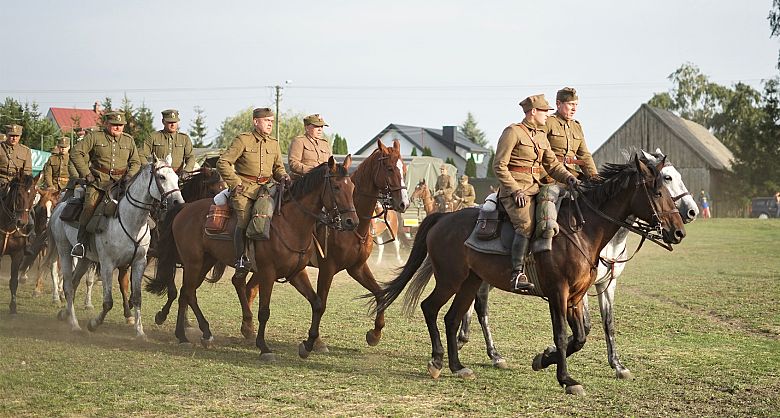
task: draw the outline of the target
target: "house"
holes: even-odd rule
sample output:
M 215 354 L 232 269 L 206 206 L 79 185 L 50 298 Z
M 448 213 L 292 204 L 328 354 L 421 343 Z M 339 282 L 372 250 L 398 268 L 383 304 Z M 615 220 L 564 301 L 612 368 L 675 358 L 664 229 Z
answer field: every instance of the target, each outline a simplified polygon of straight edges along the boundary
M 406 156 L 411 155 L 414 149 L 418 156 L 422 156 L 422 152 L 425 147 L 430 148 L 432 155 L 446 161 L 448 157 L 453 160 L 460 174 L 464 173 L 467 160 L 473 156 L 477 168 L 476 173 L 478 178 L 486 177 L 490 158 L 490 150 L 475 143 L 470 140 L 454 126 L 445 126 L 441 129 L 436 129 L 396 124 L 391 123 L 357 151 L 355 155 L 370 155 L 376 146 L 376 140 L 381 139 L 385 145 L 391 145 L 394 139 L 398 139 L 401 145 L 401 154 Z
M 607 163 L 625 163 L 624 150 L 642 149 L 650 152 L 660 148 L 674 166 L 681 174 L 683 180 L 692 196 L 699 202 L 700 191 L 704 190 L 710 198 L 713 216 L 741 216 L 741 205 L 726 201 L 723 196 L 724 178 L 731 168 L 734 157 L 731 151 L 704 127 L 694 122 L 683 119 L 668 111 L 643 104 L 635 113 L 592 154 L 597 166 Z
M 54 123 L 62 133 L 69 133 L 73 131 L 75 127 L 84 129 L 99 126 L 100 117 L 102 113 L 99 104 L 96 102 L 92 109 L 62 108 L 57 108 L 53 107 L 49 109 L 46 118 Z

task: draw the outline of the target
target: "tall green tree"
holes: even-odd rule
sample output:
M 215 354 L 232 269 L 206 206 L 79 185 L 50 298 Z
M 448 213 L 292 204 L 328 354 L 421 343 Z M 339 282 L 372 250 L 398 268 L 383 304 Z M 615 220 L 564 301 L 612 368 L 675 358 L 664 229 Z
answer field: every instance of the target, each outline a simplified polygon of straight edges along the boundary
M 429 146 L 425 146 L 422 151 L 422 156 L 432 156 L 432 151 Z
M 454 160 L 450 157 L 447 157 L 445 161 L 445 163 L 453 165 L 455 165 L 455 164 Z
M 413 148 L 411 152 L 411 156 L 415 156 L 419 155 L 417 153 L 417 149 L 413 147 Z
M 768 18 L 770 26 L 770 38 L 776 37 L 780 36 L 780 0 L 773 0 L 771 9 Z M 777 67 L 780 68 L 780 53 L 778 56 Z
M 476 119 L 472 113 L 468 111 L 466 120 L 461 124 L 460 129 L 463 134 L 469 139 L 473 142 L 479 145 L 484 147 L 488 145 L 488 141 L 484 132 L 477 127 L 477 123 Z
M 23 127 L 21 142 L 31 148 L 46 150 L 52 149 L 57 140 L 61 135 L 60 131 L 54 123 L 47 119 L 43 118 L 37 103 L 24 103 L 23 105 L 11 97 L 7 97 L 0 107 L 0 126 L 12 124 L 17 124 Z
M 467 161 L 464 172 L 467 175 L 471 178 L 476 178 L 477 174 L 476 168 L 476 163 L 472 154 Z
M 348 145 L 345 138 L 344 138 L 337 133 L 334 137 L 332 146 L 333 154 L 344 155 L 349 153 L 348 149 Z
M 496 177 L 494 169 L 494 163 L 495 153 L 491 148 L 491 153 L 487 169 L 487 173 L 486 177 L 489 178 L 496 178 Z
M 721 103 L 728 98 L 730 93 L 728 88 L 711 82 L 707 76 L 702 73 L 698 67 L 691 63 L 685 63 L 667 77 L 674 84 L 670 92 L 658 93 L 647 103 L 653 106 L 669 110 L 684 118 L 706 126 L 710 126 L 715 115 L 722 111 Z
M 135 123 L 135 127 L 133 135 L 137 147 L 142 146 L 143 142 L 150 138 L 152 133 L 155 131 L 153 123 L 153 115 L 151 110 L 143 103 L 139 108 L 135 110 L 133 117 Z
M 207 133 L 207 128 L 205 122 L 204 110 L 200 106 L 195 106 L 194 109 L 195 115 L 195 119 L 191 122 L 189 131 L 189 135 L 193 142 L 193 147 L 203 147 Z

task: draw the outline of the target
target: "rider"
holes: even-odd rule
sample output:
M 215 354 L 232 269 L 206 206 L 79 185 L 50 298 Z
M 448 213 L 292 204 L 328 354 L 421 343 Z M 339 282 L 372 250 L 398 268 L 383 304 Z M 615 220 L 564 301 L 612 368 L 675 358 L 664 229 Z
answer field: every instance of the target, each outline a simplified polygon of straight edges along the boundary
M 435 186 L 434 196 L 439 212 L 446 212 L 446 203 L 451 200 L 454 189 L 449 175 L 448 174 L 448 167 L 443 163 L 440 167 L 440 174 L 437 179 Z
M 462 201 L 463 207 L 470 207 L 474 206 L 475 201 L 476 197 L 474 187 L 468 182 L 469 178 L 467 175 L 463 175 L 454 193 L 455 198 Z
M 244 255 L 245 249 L 245 235 L 252 207 L 260 190 L 260 185 L 271 180 L 271 175 L 275 181 L 282 181 L 289 184 L 290 178 L 286 171 L 282 162 L 281 151 L 278 140 L 271 136 L 274 122 L 274 112 L 269 108 L 258 108 L 253 110 L 253 123 L 256 128 L 252 131 L 239 134 L 222 154 L 217 162 L 217 170 L 231 190 L 230 203 L 237 216 L 237 223 L 234 235 L 234 243 L 236 255 L 235 269 L 237 277 L 245 277 L 250 268 L 249 263 Z
M 293 178 L 301 177 L 312 169 L 323 163 L 327 162 L 332 155 L 331 147 L 327 140 L 323 134 L 323 127 L 328 126 L 319 114 L 314 114 L 305 117 L 303 120 L 305 129 L 305 135 L 301 135 L 294 138 L 290 144 L 288 154 L 288 162 Z
M 140 162 L 133 138 L 123 131 L 127 121 L 123 112 L 110 112 L 105 114 L 106 127 L 102 132 L 94 131 L 87 134 L 82 141 L 75 146 L 71 156 L 71 160 L 79 176 L 87 181 L 84 205 L 79 220 L 78 241 L 71 251 L 71 255 L 77 257 L 84 257 L 88 243 L 88 235 L 86 227 L 96 208 L 103 193 L 107 192 L 112 183 L 124 179 L 128 179 L 135 175 L 140 169 Z
M 547 138 L 553 151 L 559 161 L 563 162 L 568 171 L 580 179 L 589 178 L 599 174 L 591 154 L 586 144 L 581 124 L 574 117 L 578 107 L 578 98 L 576 90 L 570 87 L 564 87 L 556 93 L 556 112 L 546 120 Z M 542 182 L 551 183 L 552 179 L 548 176 Z
M 4 199 L 7 193 L 7 189 L 9 184 L 13 178 L 21 174 L 32 175 L 32 165 L 31 150 L 26 146 L 19 143 L 24 128 L 18 124 L 6 125 L 6 140 L 0 144 L 0 185 L 0 199 Z M 33 217 L 30 215 L 27 227 L 28 232 L 33 230 Z M 29 236 L 25 246 L 25 254 L 31 254 Z
M 45 164 L 43 168 L 43 187 L 46 189 L 52 188 L 58 192 L 62 191 L 67 185 L 69 181 L 69 155 L 70 143 L 68 137 L 62 137 L 58 142 L 50 157 Z
M 6 140 L 6 134 L 2 133 L 0 133 L 0 143 L 5 142 Z
M 515 229 L 515 233 L 512 245 L 512 266 L 513 272 L 509 290 L 516 292 L 530 291 L 534 287 L 525 274 L 523 261 L 527 251 L 530 237 L 534 229 L 533 211 L 535 204 L 533 196 L 539 192 L 540 180 L 545 170 L 556 180 L 566 183 L 578 182 L 556 158 L 545 135 L 545 125 L 550 107 L 543 94 L 529 96 L 520 103 L 525 114 L 523 121 L 505 128 L 498 142 L 495 156 L 494 171 L 501 184 L 499 190 L 499 197 Z
M 181 180 L 186 179 L 188 173 L 192 171 L 196 162 L 194 157 L 192 141 L 188 135 L 178 131 L 180 119 L 178 110 L 172 109 L 162 110 L 162 121 L 164 128 L 151 134 L 144 142 L 139 152 L 140 161 L 145 162 L 151 155 L 155 155 L 158 159 L 165 160 L 167 155 L 171 155 L 172 160 L 171 165 Z

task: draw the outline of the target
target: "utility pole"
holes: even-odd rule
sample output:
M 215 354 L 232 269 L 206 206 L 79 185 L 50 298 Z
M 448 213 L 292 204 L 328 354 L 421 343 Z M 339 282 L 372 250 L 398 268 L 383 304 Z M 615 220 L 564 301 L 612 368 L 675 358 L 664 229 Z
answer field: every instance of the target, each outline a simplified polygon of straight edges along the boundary
M 280 95 L 282 87 L 283 86 L 277 85 L 275 87 L 275 101 L 276 105 L 275 126 L 275 136 L 278 140 L 279 138 L 279 113 Z

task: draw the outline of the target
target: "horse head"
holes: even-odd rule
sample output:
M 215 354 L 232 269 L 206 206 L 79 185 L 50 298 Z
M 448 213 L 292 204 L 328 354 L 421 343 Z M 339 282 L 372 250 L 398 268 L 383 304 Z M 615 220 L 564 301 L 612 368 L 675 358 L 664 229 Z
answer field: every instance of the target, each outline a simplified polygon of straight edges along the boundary
M 20 174 L 10 182 L 6 196 L 2 206 L 6 216 L 9 218 L 9 223 L 13 222 L 17 228 L 26 226 L 29 222 L 30 211 L 33 205 L 37 192 L 34 183 L 34 179 L 31 175 Z
M 684 183 L 681 175 L 673 165 L 667 160 L 661 170 L 664 186 L 668 189 L 680 213 L 684 223 L 689 223 L 696 219 L 699 212 L 699 208 Z M 651 164 L 657 164 L 667 158 L 658 147 L 652 154 L 642 151 L 643 156 Z
M 184 203 L 178 184 L 179 179 L 176 173 L 170 164 L 170 156 L 167 156 L 164 160 L 153 157 L 147 167 L 149 167 L 149 177 L 148 192 L 153 199 L 165 205 L 170 204 L 176 205 Z M 157 187 L 151 187 L 153 181 Z
M 393 141 L 393 147 L 386 147 L 378 138 L 376 154 L 378 155 L 374 163 L 377 167 L 374 171 L 373 183 L 380 191 L 380 199 L 383 205 L 387 209 L 391 209 L 403 213 L 410 206 L 408 192 L 406 187 L 404 178 L 406 173 L 406 167 L 401 156 L 400 149 L 400 143 L 397 139 Z
M 648 223 L 652 227 L 660 228 L 664 242 L 671 244 L 679 244 L 685 236 L 685 231 L 682 218 L 668 189 L 665 185 L 663 170 L 665 162 L 665 156 L 653 164 L 643 156 L 636 154 L 632 162 L 636 169 L 636 187 L 631 204 L 632 211 L 640 219 Z
M 338 230 L 354 230 L 359 223 L 353 201 L 353 194 L 355 187 L 348 173 L 348 169 L 352 161 L 351 155 L 347 155 L 343 164 L 338 164 L 335 159 L 331 156 L 328 161 L 314 168 L 292 183 L 286 198 L 292 199 L 303 212 Z

